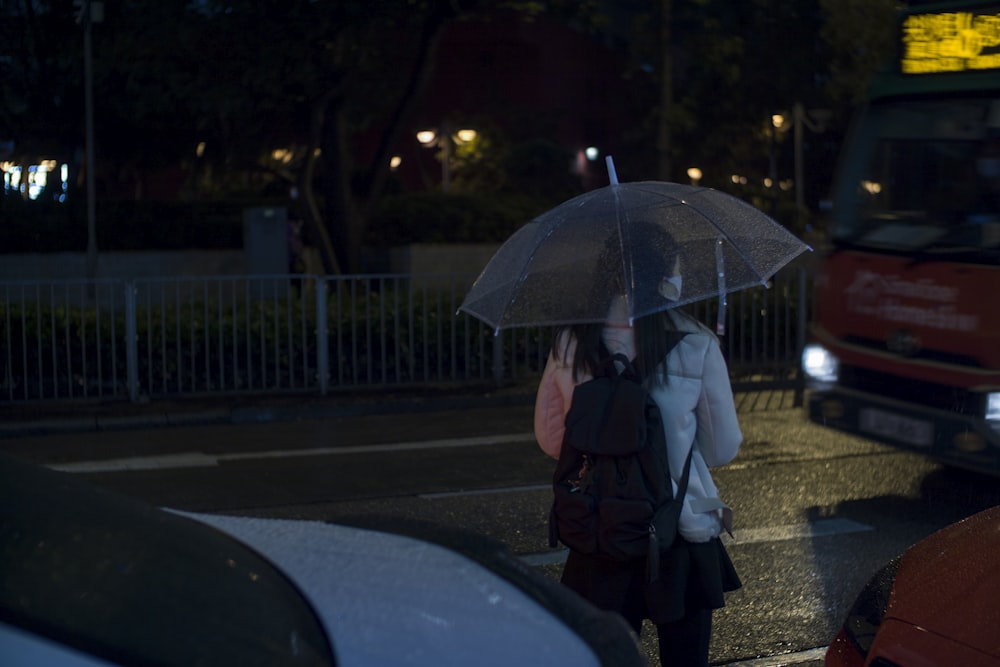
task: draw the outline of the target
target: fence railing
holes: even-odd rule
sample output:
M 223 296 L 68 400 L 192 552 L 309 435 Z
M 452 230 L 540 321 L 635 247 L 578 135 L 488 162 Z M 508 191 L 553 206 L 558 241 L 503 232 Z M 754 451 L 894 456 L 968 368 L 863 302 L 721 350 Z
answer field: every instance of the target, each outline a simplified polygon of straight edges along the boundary
M 506 384 L 536 377 L 544 365 L 553 333 L 548 327 L 507 330 L 497 336 L 483 323 L 457 310 L 474 275 L 366 275 L 323 278 L 306 274 L 243 276 L 0 282 L 0 401 L 143 400 L 179 396 L 278 393 L 325 393 L 359 387 L 408 387 L 432 384 Z M 807 317 L 807 278 L 800 269 L 787 269 L 774 278 L 771 289 L 757 288 L 728 297 L 727 334 L 722 340 L 734 383 L 793 385 Z M 714 325 L 715 304 L 708 302 L 691 307 L 694 315 Z

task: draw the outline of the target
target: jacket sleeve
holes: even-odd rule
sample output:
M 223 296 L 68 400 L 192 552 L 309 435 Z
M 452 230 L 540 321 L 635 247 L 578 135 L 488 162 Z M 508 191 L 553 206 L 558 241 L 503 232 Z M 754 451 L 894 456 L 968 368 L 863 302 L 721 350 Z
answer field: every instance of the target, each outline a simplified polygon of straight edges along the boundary
M 710 466 L 725 465 L 734 459 L 738 452 L 743 439 L 739 424 L 727 367 L 717 341 L 713 339 L 706 351 L 703 370 L 702 393 L 696 409 L 698 446 L 706 463 Z
M 558 459 L 565 431 L 565 415 L 569 410 L 575 385 L 571 365 L 557 358 L 554 353 L 550 353 L 536 395 L 534 418 L 534 433 L 540 447 L 550 457 Z M 572 341 L 564 356 L 565 359 L 572 359 L 574 349 Z

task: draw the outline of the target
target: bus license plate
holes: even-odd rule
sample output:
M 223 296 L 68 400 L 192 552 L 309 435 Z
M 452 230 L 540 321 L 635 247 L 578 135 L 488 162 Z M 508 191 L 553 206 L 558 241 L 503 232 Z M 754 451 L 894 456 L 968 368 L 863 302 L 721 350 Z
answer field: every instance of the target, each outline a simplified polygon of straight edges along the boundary
M 911 418 L 871 408 L 864 408 L 859 411 L 859 429 L 865 432 L 900 441 L 914 446 L 929 447 L 933 440 L 933 426 L 931 422 Z

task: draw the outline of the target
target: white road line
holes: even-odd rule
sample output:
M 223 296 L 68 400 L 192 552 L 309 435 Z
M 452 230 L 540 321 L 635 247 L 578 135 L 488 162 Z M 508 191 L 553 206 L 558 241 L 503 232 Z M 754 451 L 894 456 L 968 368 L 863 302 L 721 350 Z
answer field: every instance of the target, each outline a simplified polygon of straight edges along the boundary
M 847 519 L 840 519 L 834 518 L 796 524 L 749 529 L 735 530 L 733 540 L 725 540 L 731 544 L 747 544 L 779 541 L 793 539 L 812 538 L 857 532 L 872 531 L 874 527 Z
M 105 472 L 118 472 L 147 470 L 210 467 L 217 465 L 217 457 L 197 452 L 188 452 L 175 454 L 153 456 L 124 458 L 100 461 L 89 461 L 59 464 L 49 464 L 50 468 L 65 472 L 82 473 Z
M 491 495 L 532 491 L 552 490 L 552 483 L 547 484 L 527 485 L 498 488 L 468 490 L 458 491 L 418 494 L 418 497 L 429 500 L 454 497 L 485 495 Z
M 200 452 L 188 452 L 173 454 L 54 464 L 47 466 L 53 469 L 75 473 L 116 472 L 204 467 L 213 467 L 223 462 L 296 457 L 325 456 L 462 447 L 472 447 L 535 441 L 532 433 L 497 435 L 397 443 L 288 450 L 275 450 L 211 455 Z
M 728 663 L 723 667 L 781 667 L 809 662 L 824 660 L 826 652 L 828 647 L 819 647 L 813 649 L 792 653 L 730 663 Z
M 568 549 L 556 551 L 522 555 L 518 557 L 526 564 L 533 567 L 561 564 L 565 561 L 568 554 Z

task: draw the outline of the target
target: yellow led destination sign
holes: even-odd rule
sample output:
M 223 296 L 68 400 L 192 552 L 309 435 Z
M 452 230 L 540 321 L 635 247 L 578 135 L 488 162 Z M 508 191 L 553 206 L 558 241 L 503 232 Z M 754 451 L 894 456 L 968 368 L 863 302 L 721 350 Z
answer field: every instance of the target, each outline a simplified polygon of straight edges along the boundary
M 986 12 L 953 12 L 916 14 L 905 17 L 902 26 L 902 49 L 900 62 L 901 72 L 908 74 L 922 74 L 984 70 L 1000 68 L 1000 8 Z

